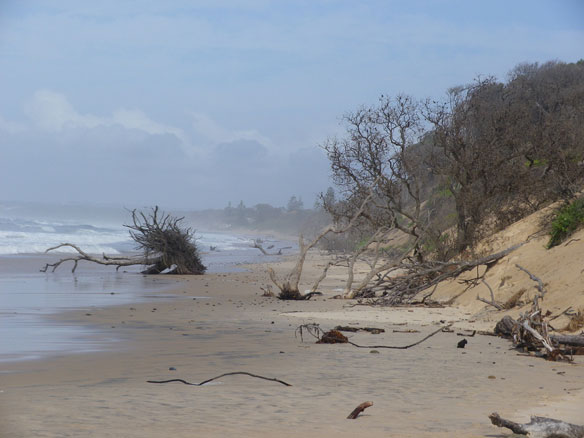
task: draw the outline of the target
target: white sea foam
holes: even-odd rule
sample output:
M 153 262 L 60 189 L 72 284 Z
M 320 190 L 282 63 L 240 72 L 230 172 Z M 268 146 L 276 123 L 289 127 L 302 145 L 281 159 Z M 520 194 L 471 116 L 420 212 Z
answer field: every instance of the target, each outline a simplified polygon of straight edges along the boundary
M 135 246 L 129 235 L 127 228 L 122 225 L 128 221 L 128 211 L 122 208 L 110 207 L 67 205 L 20 203 L 0 203 L 0 255 L 43 253 L 47 249 L 66 242 L 75 244 L 91 254 L 117 254 L 134 250 Z M 200 251 L 216 254 L 228 252 L 239 254 L 246 252 L 254 254 L 258 251 L 252 248 L 253 237 L 229 234 L 228 232 L 210 232 L 198 230 L 197 225 L 185 222 L 184 225 L 196 229 L 195 239 Z M 74 249 L 65 247 L 59 249 L 60 252 L 73 253 Z M 267 247 L 273 242 L 266 239 L 263 244 Z
M 129 235 L 127 228 L 120 226 L 119 228 L 98 226 L 93 224 L 69 222 L 52 222 L 27 219 L 4 218 L 0 217 L 0 255 L 44 253 L 47 249 L 63 243 L 74 243 L 88 253 L 97 254 L 105 253 L 110 254 L 117 254 L 134 249 L 134 244 Z M 218 251 L 231 251 L 250 250 L 252 242 L 251 238 L 224 233 L 206 232 L 197 231 L 195 236 L 197 244 L 202 251 L 208 251 L 212 248 Z M 75 249 L 68 247 L 63 247 L 54 252 L 75 253 Z

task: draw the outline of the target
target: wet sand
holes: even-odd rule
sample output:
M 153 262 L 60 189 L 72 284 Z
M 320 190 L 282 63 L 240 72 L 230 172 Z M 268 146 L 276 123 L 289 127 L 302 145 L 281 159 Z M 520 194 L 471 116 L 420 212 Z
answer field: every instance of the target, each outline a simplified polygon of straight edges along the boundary
M 509 436 L 507 432 L 490 425 L 487 415 L 494 411 L 515 420 L 527 420 L 528 414 L 535 413 L 581 423 L 582 413 L 576 406 L 584 406 L 584 367 L 581 358 L 575 364 L 557 363 L 516 355 L 507 341 L 489 336 L 468 337 L 466 349 L 456 349 L 459 328 L 474 327 L 474 315 L 464 309 L 372 309 L 359 306 L 350 308 L 347 301 L 332 299 L 339 279 L 326 280 L 324 297 L 302 302 L 285 302 L 261 296 L 260 287 L 270 283 L 261 264 L 245 273 L 215 274 L 180 279 L 177 289 L 166 292 L 174 297 L 161 301 L 74 311 L 54 316 L 62 321 L 91 325 L 121 340 L 112 351 L 66 355 L 35 361 L 2 364 L 0 379 L 0 437 L 222 437 L 227 436 L 388 437 Z M 385 328 L 385 334 L 351 333 L 351 341 L 367 345 L 404 345 L 414 342 L 444 324 L 454 322 L 455 333 L 441 333 L 408 350 L 361 349 L 348 345 L 318 345 L 305 336 L 304 343 L 294 335 L 298 324 L 316 322 L 326 329 L 346 323 Z M 246 371 L 287 381 L 292 387 L 244 376 L 226 376 L 217 384 L 198 387 L 176 383 L 150 384 L 145 381 L 178 378 L 196 382 L 231 371 Z M 353 408 L 364 400 L 375 403 L 356 420 L 345 420 Z M 306 273 L 308 279 L 318 263 L 311 260 Z M 405 329 L 418 329 L 420 333 L 393 333 Z

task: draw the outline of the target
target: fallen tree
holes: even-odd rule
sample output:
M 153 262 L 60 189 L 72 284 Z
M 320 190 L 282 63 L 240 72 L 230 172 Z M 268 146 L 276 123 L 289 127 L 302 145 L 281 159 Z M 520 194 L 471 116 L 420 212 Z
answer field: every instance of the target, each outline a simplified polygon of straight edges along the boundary
M 65 247 L 73 248 L 78 254 L 65 257 L 54 263 L 48 263 L 40 270 L 45 273 L 50 267 L 53 273 L 62 264 L 69 261 L 73 262 L 72 272 L 76 271 L 79 261 L 86 261 L 103 265 L 116 266 L 117 271 L 120 267 L 140 265 L 145 266 L 144 274 L 153 274 L 168 273 L 184 275 L 192 274 L 196 275 L 205 273 L 206 269 L 201 260 L 199 252 L 195 242 L 194 231 L 190 228 L 181 227 L 180 223 L 184 218 L 177 218 L 163 212 L 162 213 L 156 205 L 149 214 L 135 210 L 131 211 L 132 219 L 132 224 L 123 226 L 128 227 L 130 236 L 137 246 L 142 255 L 123 257 L 115 257 L 104 254 L 100 256 L 90 255 L 75 244 L 69 243 L 63 243 L 54 247 L 47 249 L 46 253 Z
M 354 293 L 354 297 L 372 298 L 370 304 L 381 305 L 389 305 L 412 304 L 421 292 L 436 286 L 443 281 L 457 277 L 463 273 L 484 265 L 486 270 L 476 279 L 477 282 L 481 280 L 489 269 L 501 259 L 522 245 L 518 244 L 499 252 L 472 261 L 455 261 L 443 262 L 439 261 L 411 262 L 406 260 L 401 262 L 382 266 L 370 276 L 366 277 L 366 280 L 373 280 L 363 285 Z M 420 299 L 422 303 L 430 297 L 435 289 Z

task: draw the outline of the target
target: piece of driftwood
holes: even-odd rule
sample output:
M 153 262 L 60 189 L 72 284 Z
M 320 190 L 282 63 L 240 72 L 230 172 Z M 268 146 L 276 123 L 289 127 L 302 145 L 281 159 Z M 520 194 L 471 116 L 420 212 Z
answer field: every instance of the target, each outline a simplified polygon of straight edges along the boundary
M 513 433 L 521 435 L 528 435 L 534 438 L 584 438 L 584 426 L 576 425 L 554 419 L 543 417 L 532 416 L 530 422 L 525 424 L 516 423 L 503 418 L 497 413 L 491 413 L 489 417 L 493 425 L 510 429 Z
M 495 334 L 499 335 L 503 337 L 512 337 L 514 329 L 517 323 L 512 317 L 506 315 L 497 323 L 494 330 Z
M 324 295 L 320 292 L 316 291 L 303 294 L 296 290 L 282 290 L 277 296 L 278 299 L 283 300 L 309 300 L 314 296 L 319 296 Z
M 252 243 L 251 247 L 259 250 L 264 255 L 269 256 L 282 255 L 282 249 L 284 249 L 285 248 L 281 248 L 276 252 L 271 254 L 266 251 L 261 244 L 261 240 L 259 239 L 254 239 Z M 275 245 L 271 245 L 268 249 L 272 249 Z
M 348 419 L 355 419 L 357 418 L 359 414 L 367 408 L 373 406 L 373 402 L 369 401 L 360 404 L 351 412 L 347 418 Z
M 553 342 L 569 346 L 578 347 L 584 347 L 584 335 L 580 334 L 581 335 L 551 335 L 550 337 Z
M 579 348 L 584 348 L 584 334 L 575 335 L 553 334 L 549 334 L 546 322 L 542 318 L 536 301 L 532 308 L 532 312 L 522 314 L 518 321 L 507 315 L 502 318 L 495 326 L 495 333 L 500 336 L 512 339 L 513 343 L 518 347 L 525 348 L 532 350 L 538 350 L 541 346 L 547 351 L 546 358 L 554 360 L 558 358 L 568 359 L 567 354 L 579 354 Z
M 192 383 L 182 379 L 172 379 L 160 381 L 149 380 L 147 383 L 161 384 L 174 382 L 178 382 L 182 383 L 186 385 L 197 386 L 202 386 L 208 383 L 223 377 L 233 375 L 245 375 L 256 378 L 276 382 L 282 384 L 286 386 L 292 386 L 292 385 L 276 378 L 270 378 L 254 374 L 247 372 L 238 371 L 234 372 L 225 373 L 215 377 L 206 380 L 199 383 Z

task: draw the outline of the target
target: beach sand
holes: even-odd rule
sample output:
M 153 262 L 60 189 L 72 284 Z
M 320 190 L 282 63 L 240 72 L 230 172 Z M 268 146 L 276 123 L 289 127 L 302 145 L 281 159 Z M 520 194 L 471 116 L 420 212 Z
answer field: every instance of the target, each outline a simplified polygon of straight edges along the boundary
M 264 265 L 253 265 L 249 272 L 183 277 L 166 300 L 111 307 L 74 311 L 55 316 L 63 321 L 90 325 L 119 339 L 111 351 L 66 355 L 34 361 L 2 364 L 0 379 L 0 437 L 220 437 L 237 435 L 243 437 L 389 437 L 445 437 L 508 436 L 507 432 L 491 425 L 487 417 L 492 412 L 523 422 L 532 412 L 582 424 L 584 400 L 584 367 L 580 356 L 573 365 L 517 355 L 507 340 L 481 335 L 469 336 L 465 350 L 455 346 L 463 338 L 455 333 L 467 328 L 492 328 L 492 324 L 477 319 L 472 307 L 394 309 L 350 306 L 354 301 L 330 299 L 342 284 L 342 275 L 333 275 L 322 285 L 326 295 L 307 301 L 292 302 L 262 297 L 260 287 L 269 284 Z M 361 332 L 350 334 L 351 341 L 365 345 L 405 345 L 416 341 L 445 324 L 453 323 L 454 333 L 439 333 L 411 349 L 358 348 L 345 344 L 316 344 L 306 333 L 303 343 L 294 330 L 304 323 L 319 323 L 324 330 L 341 323 L 384 328 L 386 333 L 376 334 Z M 286 380 L 291 386 L 240 375 L 221 378 L 218 383 L 199 387 L 179 383 L 151 384 L 146 381 L 180 378 L 194 383 L 235 370 Z M 323 260 L 316 253 L 308 259 L 305 277 L 312 280 Z M 375 403 L 354 421 L 345 419 L 355 406 L 367 400 Z M 292 260 L 278 261 L 276 268 L 280 273 L 291 266 Z M 419 333 L 397 333 L 393 330 L 417 329 Z

